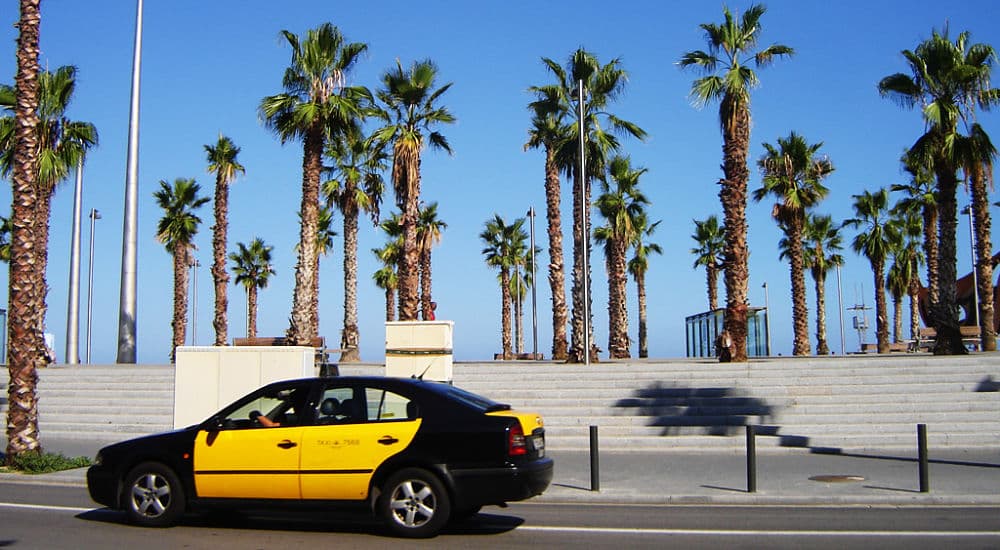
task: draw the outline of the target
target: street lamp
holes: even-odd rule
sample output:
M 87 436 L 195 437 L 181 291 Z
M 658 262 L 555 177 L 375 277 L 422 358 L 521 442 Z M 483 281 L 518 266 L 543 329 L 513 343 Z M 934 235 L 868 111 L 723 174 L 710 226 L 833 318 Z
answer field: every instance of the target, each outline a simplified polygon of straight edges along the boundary
M 80 242 L 82 189 L 83 183 L 83 156 L 81 155 L 77 163 L 72 221 L 69 284 L 67 312 L 66 350 L 65 355 L 67 364 L 79 364 L 79 304 L 80 282 Z
M 537 283 L 535 269 L 536 271 L 535 258 L 535 212 L 533 207 L 529 207 L 528 214 L 530 221 L 530 245 L 531 279 L 532 301 L 533 346 L 533 351 L 532 360 L 538 360 L 537 335 L 537 292 L 536 287 Z
M 762 286 L 764 290 L 765 298 L 765 323 L 766 345 L 767 346 L 766 350 L 767 356 L 771 356 L 771 340 L 770 325 L 769 321 L 770 317 L 769 305 L 768 288 L 767 282 L 765 281 Z
M 582 267 L 583 319 L 583 344 L 584 364 L 590 366 L 591 341 L 590 295 L 589 282 L 590 275 L 589 258 L 589 247 L 590 241 L 588 217 L 589 205 L 586 199 L 587 180 L 585 148 L 586 140 L 584 114 L 584 88 L 583 81 L 581 78 L 578 82 L 579 98 L 579 128 L 580 184 L 581 188 L 579 192 L 582 198 L 580 207 L 581 229 L 580 242 L 582 243 L 581 250 Z
M 96 219 L 101 219 L 101 215 L 97 209 L 92 208 L 90 212 L 90 237 L 89 258 L 88 281 L 87 314 L 86 353 L 86 363 L 91 364 L 91 344 L 92 326 L 93 284 L 94 252 L 95 248 L 94 244 L 95 226 Z
M 838 294 L 840 329 L 841 351 L 842 356 L 846 354 L 846 348 L 843 313 L 844 309 L 842 296 L 841 273 L 841 265 L 836 265 L 837 272 Z
M 198 285 L 197 281 L 198 275 L 198 267 L 200 267 L 200 262 L 192 256 L 189 263 L 192 270 L 191 307 L 191 345 L 193 346 L 197 345 L 197 318 L 198 296 Z
M 974 219 L 972 209 L 971 203 L 961 212 L 969 216 L 970 248 L 974 289 L 974 307 L 973 312 L 970 316 L 975 320 L 975 326 L 979 326 L 979 292 L 978 285 L 977 262 L 975 246 Z

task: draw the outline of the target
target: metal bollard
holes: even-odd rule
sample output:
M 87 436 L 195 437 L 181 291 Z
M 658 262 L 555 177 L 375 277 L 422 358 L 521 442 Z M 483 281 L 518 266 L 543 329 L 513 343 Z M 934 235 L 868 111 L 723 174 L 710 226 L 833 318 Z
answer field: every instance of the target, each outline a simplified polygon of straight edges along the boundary
M 746 425 L 746 441 L 747 463 L 747 493 L 755 493 L 757 486 L 756 463 L 755 428 L 753 425 Z
M 928 453 L 927 450 L 927 435 L 926 424 L 917 424 L 918 453 L 919 489 L 920 493 L 926 493 L 930 491 L 929 482 Z
M 598 427 L 593 425 L 589 427 L 590 443 L 590 460 L 591 482 L 591 491 L 595 492 L 600 491 L 600 476 L 598 431 Z

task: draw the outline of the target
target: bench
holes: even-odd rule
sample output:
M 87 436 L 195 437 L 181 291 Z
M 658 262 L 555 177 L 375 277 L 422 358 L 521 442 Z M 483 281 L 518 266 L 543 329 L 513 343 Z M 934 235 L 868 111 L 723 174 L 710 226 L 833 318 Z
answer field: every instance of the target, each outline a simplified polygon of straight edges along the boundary
M 889 343 L 889 352 L 907 352 L 912 351 L 912 343 L 907 341 L 901 342 L 893 342 Z M 862 344 L 862 353 L 877 353 L 877 344 L 871 343 Z
M 330 368 L 329 358 L 331 353 L 341 353 L 345 350 L 339 349 L 329 349 L 325 348 L 325 337 L 315 337 L 310 340 L 308 347 L 313 347 L 316 351 L 316 364 L 321 367 L 321 372 L 325 373 L 337 370 L 335 364 Z M 283 346 L 291 345 L 286 337 L 248 337 L 244 338 L 233 338 L 233 346 L 262 346 L 266 347 Z
M 963 342 L 967 346 L 971 345 L 975 349 L 981 349 L 981 334 L 980 327 L 976 326 L 966 326 L 964 325 L 959 327 Z M 936 339 L 937 334 L 935 329 L 931 327 L 925 327 L 919 329 L 918 349 L 930 349 Z

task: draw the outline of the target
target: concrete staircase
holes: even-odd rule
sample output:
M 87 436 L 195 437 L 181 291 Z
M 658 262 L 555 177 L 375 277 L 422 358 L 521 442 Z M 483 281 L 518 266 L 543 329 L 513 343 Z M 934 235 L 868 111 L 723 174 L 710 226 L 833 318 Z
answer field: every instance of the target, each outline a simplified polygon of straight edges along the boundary
M 553 363 L 462 363 L 454 365 L 454 384 L 517 408 L 541 413 L 546 420 L 548 446 L 554 450 L 588 449 L 590 425 L 598 425 L 602 449 L 743 452 L 745 424 L 758 426 L 757 448 L 764 452 L 790 447 L 836 452 L 915 449 L 917 423 L 927 424 L 930 448 L 1000 449 L 1000 354 L 979 354 L 962 357 L 935 357 L 919 353 L 884 357 L 776 358 L 741 364 L 722 364 L 705 360 L 614 361 L 585 366 Z M 42 437 L 111 440 L 168 430 L 172 423 L 173 383 L 172 366 L 104 366 L 55 366 L 40 370 L 40 429 Z M 382 374 L 382 365 L 341 365 L 341 374 Z M 6 413 L 6 393 L 0 396 L 0 412 Z M 0 374 L 0 384 L 7 385 L 6 368 Z

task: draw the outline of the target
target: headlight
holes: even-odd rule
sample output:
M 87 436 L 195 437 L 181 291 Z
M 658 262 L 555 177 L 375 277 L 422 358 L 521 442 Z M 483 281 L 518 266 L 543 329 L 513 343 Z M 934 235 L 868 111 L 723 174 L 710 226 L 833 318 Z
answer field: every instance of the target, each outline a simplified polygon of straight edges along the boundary
M 93 461 L 94 465 L 102 465 L 103 461 L 103 457 L 101 452 L 98 452 L 95 457 Z

